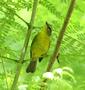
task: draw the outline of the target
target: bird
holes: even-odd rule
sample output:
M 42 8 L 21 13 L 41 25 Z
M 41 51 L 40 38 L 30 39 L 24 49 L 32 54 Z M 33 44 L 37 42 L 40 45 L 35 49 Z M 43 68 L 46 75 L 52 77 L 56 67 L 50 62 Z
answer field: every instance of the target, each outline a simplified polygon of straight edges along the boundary
M 32 72 L 30 73 L 34 73 L 36 69 L 38 59 L 40 63 L 41 62 L 43 58 L 44 58 L 48 51 L 50 47 L 50 39 L 52 32 L 52 27 L 46 20 L 45 25 L 44 24 L 40 32 L 36 35 L 32 41 L 30 49 L 30 62 L 27 67 L 26 70 L 27 73 Z

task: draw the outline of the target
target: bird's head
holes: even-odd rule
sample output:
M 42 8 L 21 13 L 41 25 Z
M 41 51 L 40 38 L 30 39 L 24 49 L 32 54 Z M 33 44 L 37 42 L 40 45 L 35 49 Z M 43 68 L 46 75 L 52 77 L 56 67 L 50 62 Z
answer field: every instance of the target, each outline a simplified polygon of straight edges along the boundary
M 52 27 L 46 20 L 46 29 L 49 36 L 51 35 L 52 31 Z

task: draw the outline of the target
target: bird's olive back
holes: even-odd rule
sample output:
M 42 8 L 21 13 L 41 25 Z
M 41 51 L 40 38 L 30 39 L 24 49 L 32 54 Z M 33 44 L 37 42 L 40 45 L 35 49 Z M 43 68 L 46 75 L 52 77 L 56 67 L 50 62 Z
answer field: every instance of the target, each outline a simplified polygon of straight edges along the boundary
M 51 25 L 46 22 L 46 29 L 49 36 L 50 36 L 52 32 L 52 28 Z

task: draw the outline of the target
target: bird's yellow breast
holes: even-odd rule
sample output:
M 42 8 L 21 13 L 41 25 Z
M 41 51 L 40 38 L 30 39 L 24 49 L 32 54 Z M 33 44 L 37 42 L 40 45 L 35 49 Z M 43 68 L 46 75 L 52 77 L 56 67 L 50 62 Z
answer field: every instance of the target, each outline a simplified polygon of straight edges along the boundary
M 32 58 L 35 58 L 33 59 L 37 58 L 36 59 L 42 56 L 42 55 L 46 54 L 49 48 L 50 42 L 50 37 L 46 32 L 46 30 L 43 30 L 37 34 L 34 39 L 31 46 L 31 54 Z

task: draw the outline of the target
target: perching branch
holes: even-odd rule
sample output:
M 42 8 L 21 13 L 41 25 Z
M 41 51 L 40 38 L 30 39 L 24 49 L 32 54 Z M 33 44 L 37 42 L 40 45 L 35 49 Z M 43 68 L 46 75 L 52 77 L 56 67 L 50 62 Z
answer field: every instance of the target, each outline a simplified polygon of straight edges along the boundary
M 67 12 L 67 14 L 62 27 L 59 34 L 58 38 L 56 42 L 56 44 L 52 57 L 50 59 L 46 72 L 49 72 L 51 69 L 55 61 L 57 56 L 58 56 L 58 51 L 59 53 L 61 43 L 65 32 L 66 30 L 66 28 L 69 22 L 70 18 L 72 14 L 72 12 L 74 8 L 75 2 L 77 0 L 71 0 L 71 2 L 69 8 Z
M 33 26 L 36 12 L 37 4 L 38 4 L 38 0 L 34 0 L 32 13 L 30 23 L 28 27 L 28 30 L 25 38 L 24 45 L 21 52 L 20 59 L 19 58 L 20 63 L 18 63 L 16 72 L 13 83 L 11 89 L 11 90 L 15 90 L 18 80 L 20 73 L 22 65 L 22 63 L 23 61 L 27 50 L 28 44 L 30 37 Z

